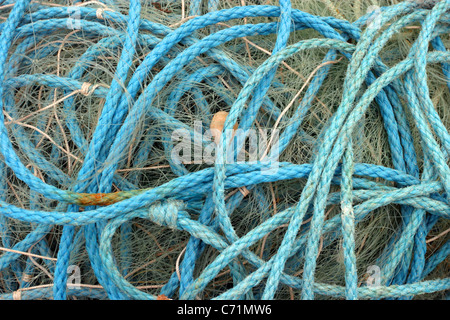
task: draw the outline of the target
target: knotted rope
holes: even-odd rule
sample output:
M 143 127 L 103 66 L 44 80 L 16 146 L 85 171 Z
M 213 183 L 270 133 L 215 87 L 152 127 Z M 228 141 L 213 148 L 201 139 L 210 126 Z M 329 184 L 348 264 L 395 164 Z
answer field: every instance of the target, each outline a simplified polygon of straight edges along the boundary
M 0 235 L 3 247 L 13 249 L 0 255 L 2 279 L 11 279 L 0 299 L 66 298 L 70 296 L 118 299 L 156 299 L 160 296 L 194 300 L 228 267 L 234 283 L 211 299 L 274 299 L 284 285 L 299 291 L 303 300 L 323 296 L 352 299 L 411 298 L 417 295 L 450 290 L 450 277 L 431 279 L 426 278 L 450 255 L 449 239 L 430 255 L 426 239 L 438 221 L 448 221 L 450 184 L 448 123 L 431 98 L 427 69 L 437 64 L 444 74 L 443 89 L 450 90 L 450 54 L 446 46 L 450 29 L 450 1 L 406 1 L 366 14 L 353 23 L 342 19 L 317 16 L 293 8 L 289 0 L 279 0 L 279 6 L 260 5 L 240 6 L 219 10 L 216 1 L 208 1 L 210 13 L 201 12 L 201 1 L 192 0 L 189 15 L 182 24 L 169 26 L 143 18 L 140 0 L 130 1 L 127 15 L 120 13 L 114 2 L 67 6 L 51 6 L 28 0 L 6 1 L 2 10 L 7 18 L 0 26 L 0 107 L 3 111 L 0 123 L 0 178 L 4 195 L 0 199 Z M 170 232 L 181 231 L 188 237 L 177 275 L 175 271 L 152 293 L 133 284 L 128 275 L 134 252 L 128 241 L 136 221 L 149 221 Z M 198 83 L 207 83 L 230 107 L 222 132 L 244 131 L 244 135 L 220 135 L 214 163 L 196 167 L 173 159 L 174 143 L 166 133 L 182 129 L 192 137 L 200 132 L 188 121 L 176 115 L 183 107 L 180 101 L 188 91 L 195 99 L 195 115 L 205 123 L 214 112 Z M 355 242 L 357 224 L 374 215 L 377 209 L 398 204 L 403 222 L 380 258 L 379 286 L 361 285 Z M 282 162 L 283 153 L 303 131 L 302 126 L 327 77 L 336 76 L 330 71 L 338 56 L 348 60 L 339 104 L 316 138 L 318 144 L 309 163 Z M 285 88 L 277 72 L 295 55 L 314 50 L 325 50 L 322 67 L 312 77 L 299 104 L 287 114 L 268 93 L 271 88 Z M 272 215 L 260 217 L 260 221 L 244 233 L 236 229 L 235 213 L 252 193 L 266 201 L 261 185 L 300 180 L 294 204 Z M 387 136 L 392 167 L 359 162 L 355 157 L 355 133 L 369 108 L 378 108 Z M 263 118 L 269 123 L 284 121 L 277 145 L 270 143 L 263 158 L 242 163 L 236 161 L 238 147 L 233 149 L 230 140 L 243 147 L 250 129 L 257 129 Z M 259 66 L 245 66 L 232 59 L 221 47 L 239 38 L 277 36 L 270 56 Z M 90 44 L 66 74 L 53 74 L 33 68 L 32 60 L 50 56 L 61 58 L 61 46 L 76 35 Z M 345 285 L 318 282 L 315 276 L 322 248 L 332 247 L 336 239 L 341 239 L 345 274 Z M 53 120 L 25 126 L 23 112 L 31 103 L 19 103 L 19 94 L 27 90 L 55 101 L 61 93 L 62 113 L 37 107 L 33 114 L 51 116 Z M 405 28 L 419 25 L 420 30 L 406 57 L 392 66 L 383 62 L 381 55 L 391 39 Z M 68 286 L 68 267 L 81 246 L 87 251 L 89 267 L 102 289 Z M 35 266 L 30 255 L 24 263 L 20 253 L 29 251 L 45 257 L 57 251 L 57 261 L 41 259 L 53 278 L 50 286 L 29 288 Z M 119 57 L 107 86 L 86 78 L 87 72 L 103 72 L 97 59 L 108 49 Z M 165 175 L 146 177 L 137 169 L 159 146 L 163 149 L 158 165 L 166 165 L 172 175 L 169 181 L 159 182 Z M 7 200 L 6 194 L 12 180 L 30 193 L 30 202 L 22 206 Z M 255 246 L 282 227 L 286 227 L 275 250 L 258 256 Z M 30 229 L 24 238 L 14 242 L 10 229 L 12 221 L 26 223 Z M 42 149 L 36 135 L 52 125 L 58 126 L 48 147 Z M 117 263 L 112 241 L 120 234 L 122 264 Z M 59 225 L 63 228 L 56 245 L 48 243 L 48 234 Z M 90 128 L 85 112 L 94 106 L 99 106 L 98 116 Z M 218 253 L 205 265 L 200 264 L 208 247 Z M 245 23 L 219 29 L 224 22 L 249 18 Z M 318 38 L 298 38 L 303 30 L 314 31 Z M 340 213 L 328 218 L 328 207 L 338 205 Z M 51 38 L 57 30 L 68 36 L 62 41 Z M 269 18 L 275 22 L 252 23 L 250 18 Z M 237 89 L 238 95 L 232 101 L 225 92 Z M 157 185 L 141 187 L 146 178 L 156 181 Z M 45 210 L 39 207 L 39 196 L 48 204 Z M 240 188 L 246 191 L 227 194 L 228 190 Z M 10 274 L 21 275 L 18 285 Z M 202 137 L 197 145 L 208 145 Z M 126 159 L 132 153 L 132 164 Z M 203 266 L 196 275 L 195 267 Z

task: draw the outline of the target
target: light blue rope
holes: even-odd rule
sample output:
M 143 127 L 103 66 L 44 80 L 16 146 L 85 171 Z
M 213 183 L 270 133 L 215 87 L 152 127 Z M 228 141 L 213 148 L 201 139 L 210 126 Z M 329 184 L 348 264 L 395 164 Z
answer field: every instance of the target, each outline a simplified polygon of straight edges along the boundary
M 3 190 L 10 171 L 28 186 L 33 200 L 36 195 L 60 202 L 55 211 L 43 211 L 35 204 L 28 209 L 13 206 L 4 195 L 0 199 L 0 234 L 3 246 L 21 251 L 34 247 L 32 253 L 52 255 L 44 238 L 54 225 L 63 225 L 55 266 L 46 262 L 54 277 L 53 287 L 22 291 L 23 299 L 43 298 L 66 299 L 69 295 L 116 299 L 156 299 L 154 295 L 139 290 L 124 278 L 131 269 L 130 221 L 135 218 L 148 219 L 159 225 L 185 231 L 191 235 L 181 265 L 181 279 L 174 272 L 160 293 L 173 297 L 178 289 L 180 299 L 195 299 L 227 264 L 231 269 L 234 287 L 216 297 L 220 299 L 274 299 L 280 282 L 301 291 L 303 299 L 313 299 L 315 294 L 351 299 L 409 298 L 415 295 L 450 289 L 450 278 L 422 281 L 449 255 L 448 242 L 426 260 L 426 238 L 437 219 L 449 219 L 450 170 L 447 163 L 450 150 L 450 135 L 431 102 L 426 73 L 428 64 L 441 64 L 444 75 L 449 78 L 450 56 L 440 36 L 450 32 L 450 0 L 441 1 L 428 7 L 409 0 L 381 10 L 380 26 L 393 21 L 384 31 L 366 25 L 371 13 L 353 23 L 329 17 L 318 17 L 291 8 L 290 0 L 281 0 L 279 6 L 246 6 L 217 11 L 219 1 L 208 1 L 208 12 L 203 14 L 200 1 L 190 1 L 189 15 L 199 15 L 175 29 L 140 18 L 140 1 L 131 1 L 128 16 L 112 11 L 103 11 L 103 19 L 97 19 L 96 8 L 76 7 L 83 36 L 99 40 L 87 49 L 66 76 L 33 73 L 25 56 L 29 50 L 55 30 L 68 30 L 69 9 L 62 7 L 51 8 L 21 0 L 14 3 L 6 21 L 0 25 L 0 107 L 14 118 L 20 117 L 14 99 L 15 89 L 36 84 L 62 90 L 65 94 L 81 89 L 93 61 L 106 50 L 122 51 L 110 89 L 97 87 L 90 96 L 106 100 L 92 137 L 86 137 L 76 117 L 76 96 L 64 100 L 65 124 L 72 140 L 85 159 L 76 180 L 60 170 L 62 153 L 54 146 L 49 158 L 36 149 L 36 138 L 16 123 L 6 130 L 3 113 L 0 123 L 0 148 L 4 161 L 0 175 Z M 349 60 L 340 106 L 317 139 L 316 154 L 311 164 L 295 164 L 276 162 L 276 151 L 270 151 L 269 161 L 226 165 L 218 160 L 214 167 L 194 172 L 171 160 L 172 141 L 162 138 L 165 157 L 177 177 L 155 188 L 139 190 L 140 173 L 132 172 L 126 179 L 117 173 L 132 138 L 148 135 L 135 149 L 134 167 L 144 164 L 155 143 L 153 136 L 184 127 L 193 136 L 195 130 L 175 117 L 184 93 L 190 92 L 194 95 L 201 119 L 207 127 L 212 112 L 196 83 L 205 82 L 231 107 L 224 129 L 231 129 L 237 120 L 241 130 L 252 128 L 262 109 L 271 119 L 277 119 L 282 111 L 266 94 L 271 86 L 283 87 L 275 77 L 277 65 L 298 52 L 320 48 L 328 49 L 323 61 L 332 61 L 340 54 Z M 403 224 L 381 259 L 383 286 L 379 288 L 359 287 L 355 253 L 355 226 L 376 209 L 389 204 L 401 205 Z M 245 200 L 240 192 L 225 201 L 225 190 L 244 186 L 265 203 L 259 184 L 303 178 L 307 181 L 296 205 L 283 210 L 274 216 L 267 215 L 245 235 L 238 237 L 231 222 L 231 215 Z M 379 105 L 390 148 L 393 169 L 354 162 L 351 134 L 373 100 Z M 314 277 L 320 239 L 326 233 L 333 239 L 343 237 L 345 287 L 316 282 Z M 239 37 L 277 35 L 272 54 L 257 70 L 239 64 L 222 51 L 220 46 Z M 300 127 L 331 68 L 327 66 L 317 72 L 292 116 L 285 119 L 278 152 L 282 152 L 300 132 Z M 104 289 L 73 289 L 65 285 L 71 252 L 78 252 L 83 236 L 95 276 Z M 391 68 L 383 64 L 379 55 L 393 35 L 411 23 L 421 23 L 422 28 L 407 57 Z M 16 284 L 13 275 L 31 274 L 34 268 L 29 259 L 23 265 L 20 254 L 7 252 L 0 256 L 0 268 L 10 290 L 28 287 L 27 282 Z M 287 222 L 288 228 L 276 254 L 262 259 L 248 248 Z M 113 183 L 123 190 L 117 203 L 105 206 L 87 206 L 79 213 L 80 203 L 90 194 L 111 192 Z M 32 231 L 20 242 L 12 243 L 8 218 L 33 224 Z M 278 17 L 278 22 L 238 25 L 219 31 L 214 24 L 249 17 Z M 48 176 L 47 184 L 35 176 L 22 163 L 11 141 L 11 137 L 32 162 Z M 195 279 L 194 269 L 207 245 L 221 252 Z M 224 89 L 216 79 L 227 74 L 241 90 L 235 101 L 219 92 Z M 290 32 L 314 28 L 323 38 L 303 40 L 287 47 Z M 413 126 L 418 130 L 426 164 L 421 176 L 412 134 Z M 119 227 L 121 231 L 121 264 L 117 265 L 111 249 L 111 239 Z M 158 106 L 154 98 L 176 77 L 180 83 L 172 87 L 164 108 Z M 324 221 L 325 206 L 341 203 L 342 214 Z M 138 46 L 149 53 L 129 76 Z M 56 54 L 59 47 L 57 43 L 29 56 L 35 58 Z M 224 160 L 227 155 L 227 136 L 223 135 L 217 151 L 217 159 Z M 152 134 L 140 129 L 146 118 L 161 125 Z M 286 270 L 297 267 L 304 258 L 303 276 L 290 276 Z M 194 60 L 203 53 L 213 62 L 206 67 Z M 275 175 L 262 174 L 275 161 L 278 167 Z M 267 279 L 261 296 L 254 294 L 263 280 Z M 211 34 L 200 38 L 197 31 L 207 27 Z M 163 69 L 150 78 L 150 72 L 158 63 Z M 332 184 L 341 186 L 341 192 L 329 192 Z M 243 259 L 253 266 L 252 273 L 241 264 Z M 396 185 L 372 182 L 373 177 Z M 37 127 L 43 129 L 46 124 L 43 116 Z M 13 295 L 6 292 L 0 298 L 11 299 Z M 356 95 L 365 83 L 363 96 Z M 302 225 L 307 216 L 312 218 L 310 223 Z M 190 218 L 197 210 L 199 219 Z M 347 43 L 354 38 L 356 45 Z M 76 233 L 76 226 L 84 226 Z M 430 42 L 435 50 L 429 51 Z

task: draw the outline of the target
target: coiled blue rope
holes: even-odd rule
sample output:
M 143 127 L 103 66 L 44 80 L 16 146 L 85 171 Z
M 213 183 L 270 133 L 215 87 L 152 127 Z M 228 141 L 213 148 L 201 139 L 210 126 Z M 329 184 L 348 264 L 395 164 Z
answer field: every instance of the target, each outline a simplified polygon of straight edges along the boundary
M 424 281 L 425 277 L 450 254 L 449 240 L 433 255 L 426 260 L 426 236 L 438 219 L 449 219 L 450 170 L 448 164 L 450 136 L 430 98 L 426 72 L 427 64 L 441 64 L 450 90 L 449 68 L 450 56 L 440 37 L 450 31 L 450 0 L 428 1 L 425 6 L 413 0 L 384 8 L 378 22 L 381 26 L 391 23 L 386 29 L 364 27 L 371 19 L 371 13 L 353 23 L 329 17 L 318 17 L 292 8 L 289 0 L 280 0 L 279 6 L 246 6 L 217 11 L 218 1 L 208 1 L 208 13 L 202 14 L 200 1 L 191 1 L 190 14 L 196 16 L 175 29 L 140 18 L 140 0 L 131 1 L 127 16 L 107 9 L 99 20 L 97 8 L 77 7 L 80 27 L 84 34 L 103 37 L 86 51 L 66 77 L 44 74 L 20 74 L 18 66 L 27 63 L 23 57 L 29 49 L 55 29 L 69 30 L 70 10 L 64 7 L 48 7 L 23 0 L 15 2 L 6 21 L 1 24 L 0 47 L 0 107 L 16 119 L 14 89 L 34 84 L 60 89 L 66 94 L 83 88 L 83 74 L 87 71 L 86 62 L 95 60 L 106 48 L 122 51 L 109 89 L 98 87 L 90 93 L 106 100 L 90 142 L 74 116 L 76 97 L 64 100 L 64 110 L 69 113 L 65 123 L 74 143 L 84 154 L 83 164 L 76 179 L 67 175 L 35 148 L 27 133 L 17 124 L 10 134 L 4 124 L 4 114 L 0 120 L 0 148 L 4 162 L 0 175 L 4 189 L 9 170 L 35 193 L 60 203 L 56 211 L 41 211 L 36 205 L 24 210 L 0 199 L 0 227 L 3 247 L 25 252 L 38 243 L 35 251 L 47 256 L 50 250 L 44 238 L 54 225 L 64 226 L 57 252 L 53 286 L 28 290 L 26 283 L 14 284 L 13 273 L 20 279 L 34 270 L 29 261 L 23 267 L 19 262 L 20 254 L 6 251 L 0 258 L 0 269 L 10 291 L 19 290 L 24 298 L 44 298 L 65 299 L 69 295 L 116 299 L 153 299 L 157 297 L 138 289 L 125 279 L 129 263 L 120 271 L 112 252 L 111 239 L 120 227 L 123 240 L 121 254 L 125 261 L 132 256 L 126 240 L 131 232 L 129 221 L 136 218 L 148 219 L 162 226 L 185 231 L 191 235 L 182 261 L 180 279 L 175 272 L 160 293 L 172 297 L 178 288 L 180 299 L 194 299 L 228 264 L 235 286 L 216 297 L 220 299 L 254 299 L 253 289 L 266 279 L 262 299 L 273 299 L 281 282 L 302 292 L 302 299 L 313 299 L 315 294 L 351 299 L 411 298 L 415 295 L 450 289 L 450 278 Z M 341 103 L 318 140 L 322 141 L 311 164 L 276 163 L 279 169 L 271 176 L 262 173 L 276 161 L 276 153 L 270 152 L 268 161 L 226 165 L 227 147 L 226 135 L 222 135 L 214 167 L 191 173 L 184 166 L 172 163 L 169 157 L 173 146 L 167 138 L 163 143 L 167 160 L 178 177 L 153 189 L 138 190 L 139 173 L 134 173 L 125 179 L 116 173 L 124 154 L 145 116 L 171 130 L 186 128 L 194 135 L 194 130 L 175 117 L 176 107 L 184 92 L 192 90 L 197 97 L 199 110 L 208 118 L 208 107 L 197 88 L 189 86 L 189 81 L 207 81 L 227 73 L 243 86 L 232 105 L 224 130 L 231 129 L 237 120 L 244 131 L 252 127 L 261 109 L 276 120 L 282 112 L 267 95 L 279 64 L 299 51 L 328 48 L 324 61 L 333 61 L 339 53 L 349 60 Z M 403 225 L 389 247 L 381 269 L 382 287 L 358 287 L 355 251 L 355 225 L 377 208 L 391 204 L 401 204 Z M 225 189 L 244 187 L 253 191 L 260 183 L 306 178 L 307 182 L 296 205 L 269 218 L 240 238 L 233 227 L 230 216 L 244 199 L 240 192 L 226 200 Z M 355 127 L 374 99 L 379 106 L 389 140 L 393 169 L 354 162 L 351 136 Z M 222 52 L 219 46 L 240 37 L 271 34 L 278 36 L 271 57 L 255 70 L 241 66 Z M 343 236 L 345 287 L 316 282 L 314 277 L 321 235 L 327 233 Z M 81 240 L 83 236 L 92 269 L 102 289 L 73 289 L 66 284 L 70 256 Z M 314 76 L 303 98 L 280 137 L 280 153 L 292 142 L 331 68 L 325 67 Z M 380 52 L 394 34 L 411 23 L 421 23 L 421 30 L 407 57 L 391 68 L 384 65 L 379 57 Z M 269 233 L 287 222 L 288 227 L 276 254 L 265 261 L 248 248 Z M 238 25 L 222 30 L 211 28 L 208 36 L 199 39 L 198 30 L 229 20 L 250 17 L 274 17 L 278 22 Z M 19 146 L 55 183 L 45 183 L 23 165 L 12 144 L 11 134 Z M 79 208 L 91 194 L 111 194 L 113 182 L 122 190 L 116 203 L 100 207 L 93 201 L 79 213 Z M 36 224 L 23 240 L 13 244 L 8 234 L 8 218 Z M 157 95 L 172 79 L 181 74 L 186 81 L 172 91 L 166 107 L 162 108 L 154 101 Z M 194 279 L 194 267 L 206 245 L 216 249 L 221 253 Z M 315 29 L 323 38 L 302 40 L 287 46 L 290 33 L 302 29 Z M 294 256 L 305 259 L 303 276 L 295 277 L 286 273 L 286 262 Z M 411 122 L 418 131 L 425 161 L 423 172 L 419 173 L 418 160 L 411 132 Z M 147 55 L 127 80 L 137 46 L 148 48 Z M 136 165 L 148 155 L 155 140 L 150 138 L 137 151 Z M 341 203 L 342 215 L 325 220 L 325 206 Z M 205 67 L 192 61 L 203 53 L 216 63 Z M 151 70 L 159 63 L 164 66 L 143 89 Z M 198 219 L 192 219 L 193 203 L 202 198 Z M 255 268 L 250 272 L 235 261 L 240 256 Z M 396 187 L 372 182 L 369 178 L 377 178 L 396 183 Z M 308 214 L 313 218 L 302 234 L 298 232 Z M 59 46 L 54 46 L 39 54 L 54 54 Z M 340 185 L 341 192 L 330 192 L 330 185 Z M 18 296 L 8 292 L 0 296 L 8 300 Z M 198 68 L 193 71 L 185 67 L 192 63 Z M 367 84 L 361 97 L 357 92 Z M 407 113 L 412 115 L 412 122 L 407 121 Z M 115 3 L 104 3 L 112 9 Z M 407 100 L 407 111 L 402 102 Z M 435 50 L 429 51 L 430 42 Z M 58 158 L 55 147 L 53 157 Z

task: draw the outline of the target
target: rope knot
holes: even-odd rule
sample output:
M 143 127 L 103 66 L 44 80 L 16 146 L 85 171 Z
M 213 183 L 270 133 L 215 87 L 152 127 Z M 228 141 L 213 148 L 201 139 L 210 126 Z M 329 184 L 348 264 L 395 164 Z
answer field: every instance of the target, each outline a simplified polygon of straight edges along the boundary
M 88 82 L 84 82 L 81 86 L 81 88 L 79 92 L 85 96 L 88 96 L 91 95 L 99 86 L 109 88 L 109 86 L 104 85 L 100 84 L 96 84 L 94 85 Z
M 81 87 L 80 92 L 85 96 L 89 96 L 92 91 L 89 91 L 90 87 L 91 87 L 91 83 L 87 82 L 84 82 Z
M 106 8 L 98 8 L 96 11 L 96 15 L 97 19 L 102 20 L 104 20 L 105 19 L 103 14 L 106 10 L 107 11 L 113 12 L 113 10 Z
M 185 206 L 184 201 L 170 199 L 163 202 L 156 202 L 149 207 L 148 217 L 154 222 L 159 225 L 168 227 L 173 229 L 177 228 L 178 215 L 180 211 L 184 210 Z
M 23 290 L 19 289 L 18 290 L 13 292 L 13 300 L 22 300 L 22 291 Z

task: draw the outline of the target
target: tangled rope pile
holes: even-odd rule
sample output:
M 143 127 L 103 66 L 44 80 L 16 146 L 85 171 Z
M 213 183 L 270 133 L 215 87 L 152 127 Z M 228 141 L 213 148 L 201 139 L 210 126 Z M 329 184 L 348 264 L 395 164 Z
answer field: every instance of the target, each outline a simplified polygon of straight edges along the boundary
M 287 288 L 303 299 L 322 297 L 354 299 L 411 298 L 418 295 L 449 290 L 448 264 L 444 277 L 428 277 L 450 254 L 450 241 L 446 232 L 431 255 L 427 240 L 437 224 L 446 224 L 450 216 L 449 121 L 431 98 L 428 69 L 435 65 L 443 73 L 440 84 L 450 91 L 450 54 L 446 47 L 450 28 L 450 1 L 405 1 L 368 13 L 354 22 L 327 16 L 318 16 L 293 8 L 290 0 L 280 0 L 278 5 L 248 5 L 219 10 L 219 1 L 207 1 L 206 13 L 200 0 L 190 0 L 188 18 L 182 0 L 181 15 L 174 11 L 181 4 L 150 3 L 161 14 L 160 23 L 142 18 L 144 0 L 131 0 L 125 11 L 113 1 L 51 5 L 27 0 L 3 1 L 0 43 L 0 101 L 3 112 L 0 124 L 1 177 L 0 230 L 3 252 L 0 258 L 2 299 L 30 299 L 80 297 L 104 299 L 208 298 L 221 299 L 275 299 Z M 258 161 L 229 162 L 231 136 L 222 133 L 213 165 L 194 165 L 173 160 L 174 143 L 169 134 L 182 128 L 194 136 L 198 133 L 190 120 L 200 119 L 208 127 L 215 112 L 223 109 L 229 110 L 223 129 L 233 132 L 236 122 L 241 130 L 282 127 L 276 149 L 272 143 Z M 132 281 L 134 253 L 131 238 L 138 237 L 135 220 L 152 226 L 171 247 L 185 241 L 177 256 L 176 266 L 161 266 L 170 277 L 140 286 Z M 400 208 L 401 221 L 383 251 L 375 253 L 379 270 L 378 286 L 366 284 L 359 269 L 368 269 L 357 261 L 356 228 L 388 205 Z M 304 94 L 288 113 L 271 92 L 287 87 L 279 73 L 285 62 L 305 52 L 325 50 L 322 64 L 304 84 Z M 371 109 L 378 111 L 389 144 L 385 151 L 392 166 L 359 162 L 355 155 L 360 122 Z M 325 124 L 309 136 L 302 127 L 328 77 L 340 77 L 343 82 L 339 100 Z M 322 249 L 337 248 L 343 253 L 344 284 L 318 281 L 316 274 Z M 277 35 L 271 54 L 259 65 L 248 66 L 234 59 L 230 48 L 234 46 L 234 54 L 246 55 L 246 46 L 235 39 L 258 39 Z M 406 56 L 391 66 L 380 57 L 391 38 L 412 25 L 418 33 Z M 279 212 L 267 215 L 262 207 L 267 203 L 275 208 L 265 191 L 275 183 L 296 183 L 290 193 L 294 203 L 278 206 Z M 308 162 L 281 161 L 289 148 L 304 152 L 295 144 L 300 135 L 314 141 Z M 68 284 L 68 269 L 84 249 L 89 257 L 81 264 L 83 280 L 90 271 L 96 280 L 88 284 Z M 246 201 L 250 192 L 256 201 L 259 216 L 243 227 L 235 218 L 239 210 L 245 218 L 251 213 Z M 164 170 L 145 175 L 141 169 L 150 159 Z M 48 274 L 52 283 L 30 286 L 30 280 L 41 268 L 47 271 L 34 278 L 37 282 Z M 217 290 L 209 289 L 222 271 L 231 275 Z M 348 60 L 345 73 L 337 75 L 331 65 Z M 109 66 L 105 54 L 114 53 L 118 59 Z M 57 68 L 42 63 L 43 59 L 57 60 Z M 64 57 L 64 46 L 71 46 L 72 56 Z M 163 19 L 178 19 L 179 23 L 169 26 Z M 243 24 L 226 25 L 237 19 L 245 19 Z M 231 90 L 238 90 L 237 98 L 229 94 Z M 297 34 L 312 36 L 298 40 Z

